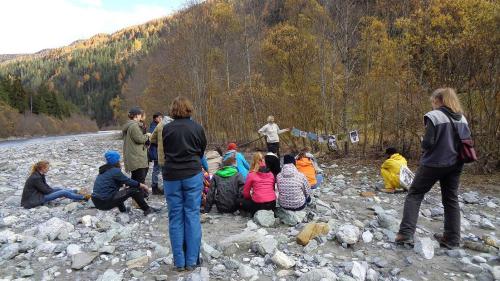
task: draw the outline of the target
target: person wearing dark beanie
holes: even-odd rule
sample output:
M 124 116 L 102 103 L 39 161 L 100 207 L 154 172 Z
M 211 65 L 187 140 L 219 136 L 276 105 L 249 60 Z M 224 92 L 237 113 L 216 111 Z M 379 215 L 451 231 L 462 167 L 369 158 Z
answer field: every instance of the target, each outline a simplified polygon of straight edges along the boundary
M 295 157 L 292 155 L 288 154 L 284 156 L 283 163 L 284 165 L 288 164 L 292 164 L 295 165 Z
M 277 176 L 277 187 L 279 192 L 278 201 L 280 205 L 283 209 L 295 211 L 301 210 L 305 208 L 308 202 L 310 202 L 310 185 L 305 175 L 298 171 L 295 165 L 295 157 L 289 154 L 284 156 L 284 164 L 282 170 Z
M 102 210 L 110 210 L 116 207 L 122 212 L 126 212 L 129 210 L 125 207 L 124 203 L 128 198 L 132 197 L 143 211 L 145 216 L 158 210 L 149 206 L 144 199 L 144 191 L 147 191 L 147 186 L 141 183 L 127 177 L 121 170 L 120 159 L 120 155 L 118 151 L 110 150 L 103 155 L 107 163 L 99 168 L 99 174 L 94 183 L 93 192 L 91 196 L 92 201 L 97 209 Z M 120 189 L 125 184 L 127 188 Z

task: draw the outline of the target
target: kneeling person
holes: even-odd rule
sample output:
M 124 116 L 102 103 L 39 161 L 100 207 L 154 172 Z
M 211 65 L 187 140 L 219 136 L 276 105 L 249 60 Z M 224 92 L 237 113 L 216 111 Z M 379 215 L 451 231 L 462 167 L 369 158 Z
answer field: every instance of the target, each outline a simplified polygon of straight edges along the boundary
M 217 207 L 218 212 L 223 213 L 231 213 L 236 211 L 239 207 L 239 203 L 245 182 L 243 176 L 239 173 L 237 168 L 234 166 L 236 162 L 234 155 L 223 161 L 223 168 L 218 170 L 214 175 L 211 182 L 207 197 L 207 201 L 205 207 L 205 212 L 209 213 L 214 203 Z
M 384 184 L 385 188 L 380 191 L 384 192 L 391 193 L 398 191 L 402 191 L 404 190 L 400 185 L 400 171 L 402 166 L 407 166 L 407 160 L 403 156 L 399 154 L 396 148 L 390 147 L 387 148 L 385 153 L 388 158 L 384 162 L 381 167 L 381 174 L 384 180 Z
M 120 212 L 126 212 L 127 210 L 124 203 L 128 198 L 132 197 L 143 211 L 145 216 L 157 210 L 148 205 L 145 200 L 143 191 L 147 191 L 147 186 L 129 178 L 122 173 L 120 163 L 120 154 L 116 151 L 108 151 L 104 154 L 107 163 L 99 168 L 99 174 L 96 179 L 93 187 L 92 200 L 97 209 L 102 210 L 110 210 L 118 206 Z M 120 189 L 124 184 L 129 187 Z

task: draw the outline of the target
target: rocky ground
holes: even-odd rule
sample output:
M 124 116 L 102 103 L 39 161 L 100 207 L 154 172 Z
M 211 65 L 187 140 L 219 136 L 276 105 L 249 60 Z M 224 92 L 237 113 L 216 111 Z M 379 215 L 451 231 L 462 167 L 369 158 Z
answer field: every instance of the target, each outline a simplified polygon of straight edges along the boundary
M 469 186 L 465 175 L 461 195 L 463 248 L 451 251 L 440 249 L 432 238 L 432 233 L 442 231 L 443 212 L 438 187 L 434 188 L 423 202 L 417 232 L 418 238 L 414 250 L 392 244 L 401 216 L 404 194 L 386 194 L 376 192 L 375 187 L 380 184 L 377 161 L 368 164 L 340 160 L 322 164 L 328 180 L 315 194 L 314 203 L 303 212 L 289 213 L 278 211 L 275 218 L 272 212 L 261 211 L 253 218 L 242 217 L 237 214 L 219 215 L 215 211 L 202 217 L 204 264 L 193 272 L 178 273 L 173 271 L 167 228 L 168 222 L 166 207 L 161 213 L 144 217 L 140 209 L 121 215 L 117 210 L 106 212 L 96 210 L 91 203 L 79 203 L 63 200 L 28 211 L 20 207 L 20 195 L 31 164 L 40 159 L 50 160 L 52 168 L 48 176 L 49 185 L 91 189 L 105 149 L 121 149 L 121 141 L 110 135 L 91 135 L 5 145 L 0 145 L 0 214 L 0 280 L 284 280 L 402 280 L 500 280 L 499 236 L 498 229 L 500 223 L 498 189 L 499 182 L 495 181 L 486 188 L 481 183 Z M 156 207 L 165 206 L 164 198 L 156 196 L 148 201 Z

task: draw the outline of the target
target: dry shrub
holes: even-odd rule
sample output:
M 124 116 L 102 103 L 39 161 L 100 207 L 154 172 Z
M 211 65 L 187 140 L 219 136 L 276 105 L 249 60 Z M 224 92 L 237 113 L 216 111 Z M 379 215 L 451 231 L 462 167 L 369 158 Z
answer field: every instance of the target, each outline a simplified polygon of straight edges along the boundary
M 75 133 L 94 132 L 99 131 L 96 122 L 80 115 L 74 115 L 69 118 L 62 120 L 41 114 L 40 115 L 27 113 L 23 115 L 17 112 L 17 110 L 3 104 L 0 104 L 0 138 L 33 136 L 50 135 L 57 135 Z

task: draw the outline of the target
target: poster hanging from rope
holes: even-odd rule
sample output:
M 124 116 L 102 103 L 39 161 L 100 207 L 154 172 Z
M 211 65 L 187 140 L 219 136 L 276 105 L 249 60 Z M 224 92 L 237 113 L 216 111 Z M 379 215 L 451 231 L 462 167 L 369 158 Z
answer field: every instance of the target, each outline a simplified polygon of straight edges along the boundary
M 336 135 L 320 134 L 300 130 L 296 128 L 292 128 L 291 133 L 294 137 L 300 137 L 309 139 L 311 141 L 316 141 L 322 143 L 326 143 L 328 147 L 331 151 L 338 150 L 337 137 Z M 349 138 L 352 143 L 358 143 L 360 139 L 359 138 L 359 134 L 358 130 L 354 130 L 349 132 Z
M 357 130 L 353 130 L 355 131 L 351 131 L 349 134 L 351 142 L 351 143 L 355 144 L 353 143 L 358 143 L 359 141 L 359 135 Z
M 317 141 L 318 139 L 318 135 L 314 133 L 308 132 L 307 134 L 307 138 L 312 141 Z
M 327 145 L 329 149 L 329 150 L 334 151 L 338 149 L 336 137 L 335 135 L 331 135 L 328 137 L 328 141 Z

